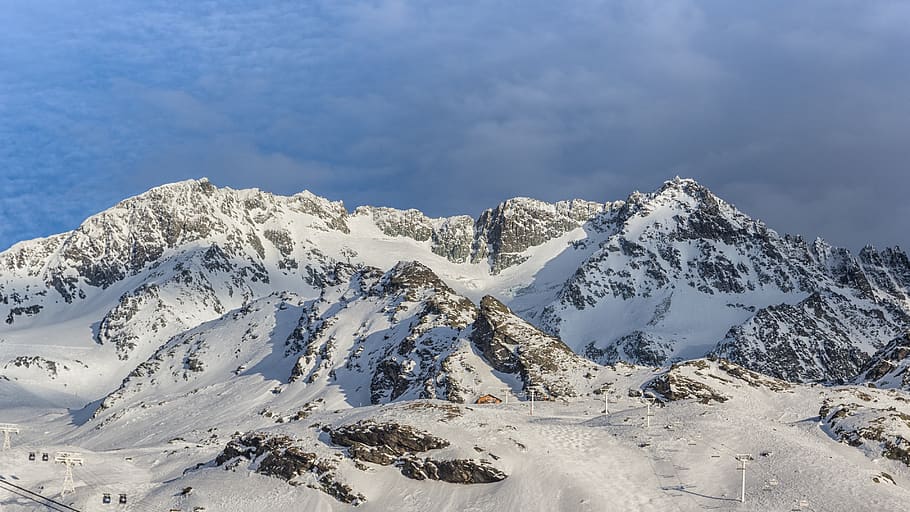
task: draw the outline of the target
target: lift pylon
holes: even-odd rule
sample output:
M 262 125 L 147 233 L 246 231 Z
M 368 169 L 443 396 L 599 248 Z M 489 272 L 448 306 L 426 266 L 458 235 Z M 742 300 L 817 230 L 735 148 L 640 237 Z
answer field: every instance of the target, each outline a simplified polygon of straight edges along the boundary
M 54 462 L 65 465 L 65 474 L 61 494 L 62 497 L 69 493 L 75 493 L 75 490 L 73 474 L 73 467 L 83 465 L 84 459 L 79 453 L 69 452 L 59 452 L 55 455 Z
M 20 430 L 18 425 L 14 424 L 4 423 L 0 423 L 0 432 L 3 432 L 4 437 L 3 441 L 2 450 L 9 450 L 11 447 L 11 434 L 19 434 Z

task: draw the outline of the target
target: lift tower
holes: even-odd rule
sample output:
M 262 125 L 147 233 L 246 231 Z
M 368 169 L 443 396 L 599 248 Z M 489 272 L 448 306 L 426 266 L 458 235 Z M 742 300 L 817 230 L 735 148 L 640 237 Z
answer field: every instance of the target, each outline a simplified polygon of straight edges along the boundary
M 84 460 L 80 453 L 66 452 L 59 452 L 55 455 L 54 462 L 65 465 L 65 474 L 61 493 L 61 497 L 63 497 L 68 493 L 75 493 L 75 489 L 73 475 L 73 467 L 83 465 Z
M 20 431 L 18 425 L 14 424 L 2 423 L 0 426 L 0 432 L 3 432 L 4 436 L 2 448 L 4 450 L 9 450 L 11 447 L 11 434 L 19 434 Z

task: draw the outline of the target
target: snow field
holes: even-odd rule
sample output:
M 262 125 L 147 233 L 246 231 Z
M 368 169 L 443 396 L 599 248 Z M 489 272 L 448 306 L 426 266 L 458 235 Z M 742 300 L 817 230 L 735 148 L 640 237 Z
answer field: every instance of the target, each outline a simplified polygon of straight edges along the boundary
M 472 510 L 478 512 L 509 510 L 543 511 L 558 510 L 601 511 L 789 510 L 805 499 L 815 511 L 902 510 L 910 496 L 910 470 L 898 462 L 866 455 L 863 451 L 835 441 L 821 426 L 817 411 L 824 399 L 837 390 L 802 385 L 785 392 L 732 384 L 723 390 L 732 396 L 728 402 L 704 404 L 688 400 L 653 408 L 650 428 L 644 427 L 646 410 L 639 399 L 626 396 L 626 389 L 639 387 L 655 375 L 651 370 L 622 367 L 612 374 L 611 415 L 604 417 L 602 397 L 591 395 L 567 402 L 536 402 L 533 417 L 526 401 L 494 405 L 459 405 L 424 400 L 355 408 L 320 407 L 304 420 L 276 424 L 274 417 L 230 414 L 234 411 L 254 411 L 263 406 L 274 409 L 289 397 L 271 395 L 267 381 L 242 396 L 215 385 L 184 399 L 169 401 L 153 409 L 130 410 L 128 415 L 100 431 L 91 422 L 73 429 L 72 416 L 61 411 L 16 410 L 24 434 L 14 438 L 14 450 L 0 454 L 0 474 L 28 488 L 58 492 L 63 468 L 24 462 L 28 450 L 74 450 L 86 456 L 86 466 L 76 469 L 77 494 L 70 501 L 81 510 L 94 510 L 102 492 L 128 492 L 134 499 L 128 510 L 156 510 L 205 506 L 206 510 L 259 511 L 268 509 L 341 511 L 352 508 L 305 485 L 291 486 L 281 480 L 252 473 L 242 465 L 233 472 L 208 465 L 218 454 L 234 431 L 264 430 L 299 438 L 302 448 L 339 461 L 338 478 L 368 497 L 356 510 Z M 349 424 L 364 419 L 405 423 L 449 440 L 452 446 L 425 454 L 435 458 L 485 458 L 510 475 L 506 480 L 492 484 L 461 485 L 405 479 L 395 468 L 366 464 L 367 470 L 357 469 L 317 426 Z M 746 503 L 739 503 L 740 475 L 734 455 L 748 452 L 755 458 L 747 464 Z M 4 510 L 34 510 L 7 493 L 0 498 Z M 897 483 L 872 481 L 884 471 Z M 167 432 L 187 432 L 176 440 Z M 194 489 L 186 497 L 180 493 L 187 487 Z

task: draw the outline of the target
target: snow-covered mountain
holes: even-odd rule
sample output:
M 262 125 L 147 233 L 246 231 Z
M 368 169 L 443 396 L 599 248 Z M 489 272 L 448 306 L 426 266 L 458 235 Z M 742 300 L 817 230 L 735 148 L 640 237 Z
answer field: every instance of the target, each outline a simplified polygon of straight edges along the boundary
M 204 179 L 161 186 L 92 217 L 72 232 L 17 244 L 0 256 L 0 420 L 24 424 L 26 450 L 74 450 L 91 454 L 75 505 L 88 509 L 115 479 L 156 508 L 253 510 L 276 508 L 408 510 L 602 509 L 607 501 L 624 510 L 694 510 L 725 502 L 734 480 L 712 464 L 748 449 L 764 458 L 754 462 L 764 480 L 755 510 L 786 507 L 810 494 L 828 511 L 873 504 L 886 511 L 907 500 L 910 348 L 910 260 L 899 248 L 858 252 L 779 234 L 733 207 L 694 181 L 676 178 L 655 191 L 609 202 L 509 200 L 479 215 L 432 219 L 417 211 L 365 206 L 353 210 L 305 191 L 289 198 L 252 190 L 219 189 Z M 0 472 L 37 485 L 50 485 L 46 471 L 0 459 Z M 837 462 L 812 465 L 812 476 L 787 482 L 778 464 L 796 465 L 803 457 Z M 650 422 L 641 395 L 666 404 L 655 430 L 638 431 Z M 814 492 L 844 471 L 865 476 L 822 496 Z M 611 468 L 615 484 L 601 490 L 604 468 Z M 525 416 L 532 395 L 541 417 Z M 821 388 L 797 383 L 817 381 L 847 386 Z M 691 473 L 686 457 L 695 457 L 703 469 Z M 555 495 L 540 491 L 552 483 L 561 488 Z M 0 499 L 4 509 L 26 502 Z
M 902 250 L 865 248 L 856 256 L 819 240 L 809 243 L 796 236 L 782 236 L 728 204 L 694 181 L 676 178 L 651 194 L 633 193 L 626 200 L 598 203 L 577 200 L 550 204 L 526 198 L 513 199 L 482 213 L 476 221 L 466 216 L 432 219 L 417 211 L 362 206 L 350 212 L 342 205 L 304 192 L 287 198 L 259 191 L 218 188 L 205 179 L 160 186 L 90 218 L 72 232 L 20 243 L 0 255 L 0 366 L 5 377 L 19 381 L 50 400 L 75 405 L 105 397 L 140 366 L 203 329 L 261 301 L 283 296 L 324 324 L 348 325 L 356 319 L 341 317 L 333 310 L 367 302 L 358 326 L 395 318 L 377 298 L 387 292 L 356 287 L 415 260 L 457 304 L 464 318 L 438 313 L 416 317 L 407 350 L 383 345 L 375 337 L 355 347 L 349 337 L 365 337 L 366 332 L 338 334 L 297 368 L 301 375 L 318 371 L 306 365 L 355 365 L 352 354 L 411 353 L 411 364 L 389 358 L 383 366 L 392 397 L 412 396 L 421 385 L 425 396 L 447 397 L 450 390 L 433 390 L 451 353 L 471 351 L 458 345 L 466 325 L 495 300 L 529 324 L 559 339 L 577 353 L 603 365 L 619 361 L 656 365 L 713 354 L 765 373 L 794 381 L 847 380 L 856 376 L 873 353 L 910 327 L 910 262 Z M 297 336 L 321 329 L 301 319 Z M 489 365 L 501 369 L 504 363 L 486 354 Z M 434 309 L 411 294 L 417 308 Z M 405 373 L 409 384 L 392 384 Z
M 819 239 L 810 245 L 798 237 L 782 236 L 742 213 L 692 180 L 673 180 L 651 195 L 633 194 L 614 215 L 601 217 L 590 224 L 595 233 L 582 243 L 598 245 L 560 290 L 557 300 L 543 309 L 540 322 L 597 361 L 627 360 L 657 365 L 712 353 L 774 376 L 801 381 L 851 378 L 872 352 L 908 325 L 907 256 L 897 248 L 878 253 L 869 246 L 855 259 L 844 249 L 833 248 Z
M 402 262 L 386 273 L 369 267 L 356 268 L 340 263 L 332 277 L 343 278 L 343 283 L 323 288 L 319 298 L 309 299 L 287 292 L 264 297 L 173 337 L 133 371 L 90 413 L 101 428 L 131 420 L 133 414 L 148 415 L 171 401 L 192 402 L 200 389 L 209 388 L 269 391 L 257 408 L 273 401 L 271 395 L 282 395 L 282 403 L 325 403 L 349 407 L 417 399 L 440 399 L 460 403 L 475 401 L 485 390 L 519 395 L 534 389 L 538 399 L 573 397 L 594 390 L 603 368 L 575 354 L 559 340 L 532 327 L 490 296 L 483 299 L 479 308 L 447 286 L 430 269 L 417 262 Z

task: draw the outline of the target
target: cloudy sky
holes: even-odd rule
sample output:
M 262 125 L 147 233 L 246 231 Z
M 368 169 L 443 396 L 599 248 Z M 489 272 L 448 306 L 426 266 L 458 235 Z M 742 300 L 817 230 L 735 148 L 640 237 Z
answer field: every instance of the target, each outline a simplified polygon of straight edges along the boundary
M 161 183 L 206 176 L 218 185 L 259 188 L 287 195 L 305 189 L 349 205 L 371 204 L 418 208 L 433 215 L 475 214 L 509 197 L 621 199 L 634 189 L 649 191 L 675 175 L 694 177 L 731 202 L 781 232 L 796 232 L 855 248 L 867 243 L 910 246 L 910 59 L 910 1 L 771 0 L 760 2 L 646 0 L 327 1 L 0 0 L 0 249 L 20 240 L 72 229 L 87 216 Z

